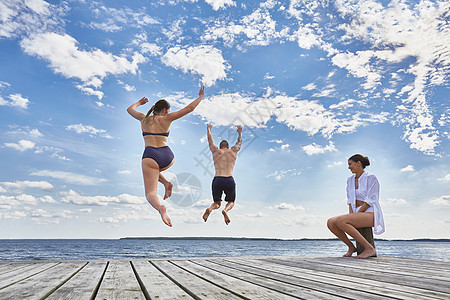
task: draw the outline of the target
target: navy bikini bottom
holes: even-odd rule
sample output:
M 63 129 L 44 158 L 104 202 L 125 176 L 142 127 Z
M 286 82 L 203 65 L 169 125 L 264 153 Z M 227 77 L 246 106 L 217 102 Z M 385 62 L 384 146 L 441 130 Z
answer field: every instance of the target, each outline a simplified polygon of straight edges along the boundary
M 174 155 L 170 148 L 168 146 L 160 147 L 155 147 L 147 146 L 144 151 L 142 158 L 142 159 L 146 158 L 150 158 L 156 161 L 156 162 L 161 170 L 162 169 L 170 165 L 174 159 Z

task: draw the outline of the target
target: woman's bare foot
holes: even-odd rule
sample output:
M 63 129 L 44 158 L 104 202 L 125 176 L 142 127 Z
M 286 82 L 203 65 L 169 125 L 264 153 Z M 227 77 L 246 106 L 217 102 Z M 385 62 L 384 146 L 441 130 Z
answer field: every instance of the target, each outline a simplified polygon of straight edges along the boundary
M 172 193 L 173 184 L 169 182 L 168 181 L 165 185 L 164 183 L 165 191 L 164 200 L 170 197 Z
M 209 216 L 212 211 L 211 208 L 207 208 L 205 211 L 204 215 L 203 216 L 204 221 L 206 222 Z
M 230 222 L 232 221 L 230 220 L 228 215 L 226 211 L 224 210 L 223 209 L 222 213 L 224 217 L 224 220 L 227 226 Z
M 170 227 L 172 227 L 172 224 L 170 219 L 168 215 L 167 216 L 166 207 L 163 205 L 161 205 L 159 209 L 160 214 L 162 219 L 164 223 Z
M 351 257 L 353 253 L 357 251 L 357 249 L 353 246 L 354 247 L 349 247 L 348 251 L 347 253 L 342 256 L 344 257 Z
M 377 255 L 376 251 L 373 247 L 365 249 L 362 253 L 361 253 L 354 258 L 363 259 L 365 259 L 370 257 L 375 256 Z

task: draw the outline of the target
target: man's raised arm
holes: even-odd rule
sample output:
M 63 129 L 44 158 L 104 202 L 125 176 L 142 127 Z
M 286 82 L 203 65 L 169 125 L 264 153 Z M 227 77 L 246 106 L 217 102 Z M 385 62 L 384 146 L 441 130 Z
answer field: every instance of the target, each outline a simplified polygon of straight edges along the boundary
M 240 124 L 237 129 L 238 135 L 238 139 L 236 143 L 232 148 L 232 149 L 236 151 L 236 152 L 240 150 L 242 143 L 242 127 Z
M 214 143 L 211 133 L 212 124 L 208 124 L 207 127 L 207 135 L 209 146 L 209 148 L 211 151 L 212 152 L 216 151 L 218 148 Z

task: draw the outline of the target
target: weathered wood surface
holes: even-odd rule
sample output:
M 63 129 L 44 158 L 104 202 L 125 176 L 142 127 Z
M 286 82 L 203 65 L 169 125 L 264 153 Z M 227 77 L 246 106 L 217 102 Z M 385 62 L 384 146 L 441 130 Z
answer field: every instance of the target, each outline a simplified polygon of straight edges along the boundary
M 450 262 L 444 262 L 386 257 L 371 258 L 366 260 L 337 257 L 212 257 L 208 258 L 135 259 L 53 261 L 36 261 L 0 262 L 0 299 L 450 299 Z

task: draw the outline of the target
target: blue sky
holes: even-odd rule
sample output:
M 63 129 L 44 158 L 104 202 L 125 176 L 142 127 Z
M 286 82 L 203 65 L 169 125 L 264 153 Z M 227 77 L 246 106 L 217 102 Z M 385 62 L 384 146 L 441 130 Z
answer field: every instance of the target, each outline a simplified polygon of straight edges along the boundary
M 332 238 L 326 227 L 326 218 L 346 212 L 345 185 L 348 175 L 347 158 L 356 153 L 367 155 L 372 162 L 367 171 L 378 176 L 381 186 L 381 201 L 387 229 L 381 238 L 450 238 L 449 86 L 450 36 L 447 19 L 450 6 L 447 1 L 303 1 L 172 0 L 168 1 L 70 1 L 14 0 L 0 3 L 0 222 L 0 238 L 117 238 L 127 236 L 212 236 L 302 238 Z M 145 96 L 153 102 L 165 97 L 175 110 L 195 99 L 201 84 L 206 86 L 206 96 L 194 113 L 172 124 L 169 144 L 175 154 L 176 162 L 165 174 L 175 184 L 187 174 L 197 180 L 193 186 L 178 185 L 177 194 L 166 203 L 174 228 L 166 227 L 144 198 L 140 160 L 144 146 L 139 124 L 125 112 L 128 106 Z M 236 125 L 244 125 L 244 143 L 236 164 L 237 202 L 230 214 L 232 222 L 227 227 L 218 212 L 214 212 L 206 224 L 200 219 L 204 210 L 212 202 L 210 191 L 212 172 L 206 139 L 206 123 L 212 123 L 214 140 L 225 138 L 234 144 Z

